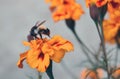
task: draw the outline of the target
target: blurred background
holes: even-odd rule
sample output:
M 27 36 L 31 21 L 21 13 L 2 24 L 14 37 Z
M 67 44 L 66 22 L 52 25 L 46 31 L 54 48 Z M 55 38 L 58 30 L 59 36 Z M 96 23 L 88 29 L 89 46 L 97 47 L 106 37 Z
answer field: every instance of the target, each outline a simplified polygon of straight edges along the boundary
M 16 65 L 17 62 L 19 58 L 19 54 L 25 51 L 26 49 L 26 47 L 22 45 L 22 41 L 24 41 L 28 39 L 26 37 L 29 33 L 29 31 L 34 24 L 38 21 L 40 21 L 47 20 L 47 21 L 44 25 L 50 29 L 51 31 L 51 36 L 57 34 L 62 36 L 73 43 L 74 47 L 74 51 L 67 54 L 65 56 L 61 63 L 53 63 L 53 71 L 55 79 L 75 79 L 74 76 L 78 79 L 80 79 L 80 72 L 84 66 L 82 63 L 86 57 L 81 49 L 79 44 L 74 36 L 71 31 L 67 28 L 65 23 L 64 21 L 60 21 L 56 23 L 53 20 L 51 16 L 51 14 L 49 10 L 49 4 L 46 4 L 44 0 L 0 0 L 0 79 L 31 79 L 28 77 L 33 77 L 33 79 L 37 79 L 37 74 L 38 74 L 36 70 L 29 68 L 29 67 L 24 61 L 24 67 L 23 69 L 19 69 Z M 92 20 L 90 19 L 89 12 L 88 8 L 86 8 L 84 0 L 77 0 L 77 2 L 81 4 L 85 12 L 85 14 L 81 16 L 80 20 L 76 21 L 76 29 L 77 33 L 79 36 L 91 50 L 94 49 L 98 48 L 99 44 L 99 38 L 94 24 Z M 43 73 L 43 78 L 41 79 L 49 79 L 46 74 L 47 73 Z M 62 65 L 64 64 L 67 66 L 66 68 Z

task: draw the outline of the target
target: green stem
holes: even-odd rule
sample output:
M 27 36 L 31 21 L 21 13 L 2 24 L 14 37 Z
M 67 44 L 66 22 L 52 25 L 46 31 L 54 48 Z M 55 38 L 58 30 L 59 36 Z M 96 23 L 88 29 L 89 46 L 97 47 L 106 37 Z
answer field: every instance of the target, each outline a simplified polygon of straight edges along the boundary
M 102 41 L 101 42 L 102 47 L 103 49 L 104 59 L 106 66 L 107 73 L 108 77 L 108 79 L 110 79 L 110 74 L 109 70 L 108 63 L 107 55 L 105 47 L 104 36 L 103 30 L 102 19 L 100 22 L 101 31 L 101 35 L 103 36 L 100 37 Z
M 96 56 L 96 62 L 99 67 L 99 64 L 101 64 L 100 59 L 99 61 L 99 57 L 99 56 L 101 52 L 101 47 L 102 49 L 101 43 L 100 46 L 97 52 L 96 53 L 95 58 Z M 100 62 L 100 63 L 97 63 L 99 62 Z
M 117 68 L 118 56 L 118 47 L 117 47 L 115 59 L 115 68 Z
M 94 20 L 98 33 L 99 36 L 101 41 L 102 41 L 102 38 L 100 30 L 97 22 L 95 21 Z
M 86 51 L 86 50 L 92 54 L 92 56 L 94 56 L 93 52 L 80 40 L 75 30 L 75 29 L 70 30 L 72 31 L 78 41 L 82 46 L 81 47 L 83 51 L 86 55 L 88 57 L 89 61 L 93 66 L 94 64 L 90 57 Z
M 72 30 L 72 31 L 76 38 L 83 47 L 93 55 L 93 52 L 81 41 L 75 30 Z
M 42 75 L 38 72 L 38 79 L 42 79 Z

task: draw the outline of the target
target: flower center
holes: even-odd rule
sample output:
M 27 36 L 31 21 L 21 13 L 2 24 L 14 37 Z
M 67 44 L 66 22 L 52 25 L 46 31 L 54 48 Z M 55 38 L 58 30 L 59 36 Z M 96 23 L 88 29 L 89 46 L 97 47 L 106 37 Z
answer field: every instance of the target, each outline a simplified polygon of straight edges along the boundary
M 41 52 L 38 57 L 39 58 L 43 60 L 44 58 L 44 54 Z
M 64 1 L 63 4 L 68 4 L 68 2 L 66 1 Z

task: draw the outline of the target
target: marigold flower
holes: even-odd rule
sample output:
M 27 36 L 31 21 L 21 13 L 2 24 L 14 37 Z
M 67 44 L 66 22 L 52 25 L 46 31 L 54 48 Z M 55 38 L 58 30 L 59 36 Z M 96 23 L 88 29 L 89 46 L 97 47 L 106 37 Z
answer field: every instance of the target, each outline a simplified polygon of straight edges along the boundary
M 26 59 L 27 63 L 31 68 L 35 68 L 39 71 L 41 72 L 45 72 L 48 67 L 50 63 L 50 59 L 56 62 L 60 62 L 61 60 L 64 56 L 65 52 L 67 52 L 73 50 L 73 45 L 71 43 L 60 36 L 54 36 L 53 38 L 49 39 L 45 38 L 43 39 L 36 38 L 38 39 L 32 40 L 29 42 L 23 42 L 25 46 L 29 46 L 30 48 L 29 50 L 21 54 L 20 53 L 20 58 L 17 64 L 18 67 L 20 68 L 24 67 L 23 66 L 22 62 Z
M 23 67 L 22 63 L 25 58 L 28 64 L 31 68 L 36 68 L 38 71 L 45 72 L 47 68 L 49 65 L 49 55 L 46 53 L 45 55 L 44 52 L 42 52 L 41 48 L 43 44 L 43 43 L 47 41 L 46 39 L 43 40 L 39 39 L 35 39 L 37 40 L 32 40 L 29 42 L 24 42 L 25 47 L 26 46 L 29 46 L 31 48 L 26 52 L 25 52 L 20 55 L 20 59 L 17 64 L 18 66 L 18 67 L 22 68 Z
M 112 44 L 116 42 L 116 40 L 117 34 L 120 28 L 120 22 L 119 24 L 115 22 L 117 21 L 110 20 L 104 20 L 103 25 L 103 29 L 104 33 L 105 41 L 111 43 Z
M 100 7 L 104 6 L 107 2 L 109 0 L 86 0 L 86 6 L 88 7 L 94 4 L 98 7 Z
M 98 68 L 97 70 L 96 68 L 96 71 L 89 69 L 84 69 L 81 74 L 80 79 L 101 79 L 101 78 L 103 75 L 102 69 Z
M 54 11 L 52 15 L 55 22 L 56 21 L 57 21 L 65 19 L 69 19 L 78 20 L 83 13 L 84 13 L 81 6 L 74 1 L 76 0 L 64 0 L 63 3 L 57 6 L 55 11 Z
M 103 28 L 105 39 L 105 41 L 111 43 L 111 44 L 116 43 L 117 43 L 117 44 L 119 48 L 120 42 L 120 33 L 119 35 L 120 31 L 120 1 L 118 0 L 108 0 L 108 8 L 109 16 L 110 16 L 109 20 L 105 20 L 103 23 Z

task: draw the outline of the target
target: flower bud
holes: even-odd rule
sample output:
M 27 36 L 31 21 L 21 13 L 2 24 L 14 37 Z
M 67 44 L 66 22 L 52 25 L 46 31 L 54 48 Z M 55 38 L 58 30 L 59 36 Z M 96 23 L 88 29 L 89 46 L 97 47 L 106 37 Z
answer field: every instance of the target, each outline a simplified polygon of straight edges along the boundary
M 100 19 L 102 22 L 107 11 L 107 2 L 104 6 L 97 8 L 99 9 Z
M 90 14 L 91 18 L 95 21 L 98 21 L 99 15 L 99 11 L 98 7 L 94 4 L 93 3 L 90 7 L 90 8 L 89 12 L 90 10 Z

